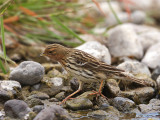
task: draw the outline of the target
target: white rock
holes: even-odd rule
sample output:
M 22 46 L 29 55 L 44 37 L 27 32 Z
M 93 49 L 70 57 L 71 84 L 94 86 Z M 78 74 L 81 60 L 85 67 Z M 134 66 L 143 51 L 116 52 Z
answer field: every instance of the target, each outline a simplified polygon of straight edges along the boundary
M 151 74 L 147 66 L 142 63 L 139 62 L 127 61 L 125 62 L 124 62 L 118 65 L 117 68 L 125 70 L 127 72 L 129 72 L 135 74 L 140 74 L 138 73 L 149 75 L 147 76 L 151 76 Z
M 55 87 L 56 86 L 62 86 L 63 84 L 63 79 L 59 77 L 53 77 L 55 78 L 51 78 L 51 80 Z
M 143 59 L 142 60 L 143 64 L 144 63 L 149 67 L 153 69 L 154 69 L 158 66 L 160 66 L 160 43 L 157 44 L 153 45 L 147 50 L 147 51 Z
M 117 13 L 117 15 L 121 22 L 124 23 L 131 22 L 137 24 L 141 24 L 145 22 L 146 14 L 142 11 L 136 11 L 130 14 L 132 15 L 129 17 L 128 13 L 124 12 Z M 118 22 L 114 15 L 112 14 L 110 14 L 110 15 L 106 17 L 106 23 L 107 27 L 112 26 L 118 24 Z
M 160 42 L 160 31 L 151 31 L 147 32 L 144 32 L 139 35 L 138 39 L 141 43 L 143 47 L 144 50 L 147 50 L 150 46 L 159 42 Z
M 137 58 L 142 58 L 143 54 L 143 49 L 141 44 L 140 41 L 137 40 L 138 36 L 135 31 L 134 29 L 134 25 L 132 24 L 124 24 L 122 25 L 118 25 L 117 27 L 113 28 L 112 29 L 108 31 L 108 47 L 111 54 L 112 55 L 115 57 L 116 57 L 133 56 Z
M 21 86 L 19 82 L 10 80 L 3 80 L 5 81 L 0 81 L 0 85 L 2 89 L 9 90 L 14 90 L 15 87 L 18 88 L 22 89 L 21 88 Z
M 102 61 L 108 64 L 111 64 L 111 57 L 107 47 L 106 47 L 100 43 L 96 41 L 91 41 L 87 42 L 80 46 L 75 49 L 78 49 L 88 53 Z
M 157 83 L 158 88 L 160 91 L 160 75 L 159 75 L 156 81 Z

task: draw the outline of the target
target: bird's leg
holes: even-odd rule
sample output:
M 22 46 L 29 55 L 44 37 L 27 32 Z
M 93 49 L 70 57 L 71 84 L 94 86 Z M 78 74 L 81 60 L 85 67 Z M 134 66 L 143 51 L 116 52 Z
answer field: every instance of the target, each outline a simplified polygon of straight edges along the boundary
M 82 90 L 82 83 L 83 82 L 79 81 L 79 86 L 78 90 L 66 97 L 60 104 L 63 104 L 64 103 L 74 95 L 80 91 Z
M 94 95 L 95 94 L 100 95 L 105 98 L 108 98 L 106 97 L 101 93 L 103 84 L 103 80 L 102 79 L 98 92 L 96 91 L 92 91 L 95 92 L 90 94 L 90 95 Z

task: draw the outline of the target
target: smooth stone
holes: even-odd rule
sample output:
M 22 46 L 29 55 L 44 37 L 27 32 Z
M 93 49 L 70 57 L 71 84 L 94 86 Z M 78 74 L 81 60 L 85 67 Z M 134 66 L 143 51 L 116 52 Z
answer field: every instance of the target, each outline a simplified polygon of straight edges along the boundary
M 65 92 L 62 92 L 58 93 L 55 97 L 56 99 L 61 100 L 65 99 Z
M 33 107 L 37 105 L 43 105 L 44 104 L 41 99 L 35 98 L 34 96 L 30 96 L 26 98 L 25 101 L 28 105 L 29 107 Z
M 45 93 L 51 97 L 55 95 L 60 92 L 63 87 L 64 81 L 62 78 L 58 77 L 51 78 L 47 77 L 44 77 L 41 84 L 40 83 L 39 87 L 33 86 L 31 90 L 33 91 L 37 91 Z
M 25 61 L 21 63 L 20 62 L 19 66 L 14 69 L 12 70 L 14 71 L 11 71 L 9 78 L 13 80 L 15 80 L 19 82 L 24 85 L 33 85 L 40 82 L 44 75 L 44 67 L 40 64 L 36 62 L 30 61 Z
M 82 110 L 89 109 L 93 107 L 93 104 L 89 99 L 85 98 L 77 98 L 70 100 L 66 101 L 66 107 L 73 110 Z
M 38 113 L 45 108 L 44 107 L 43 105 L 37 105 L 32 108 L 34 112 Z
M 132 74 L 137 74 L 142 73 L 140 74 L 145 74 L 151 77 L 151 74 L 148 67 L 144 64 L 139 62 L 127 61 L 126 61 L 122 63 L 117 66 L 117 68 L 124 70 L 127 72 L 134 73 Z
M 135 31 L 134 28 L 134 24 L 121 24 L 123 25 L 119 25 L 113 28 L 108 31 L 108 47 L 110 52 L 113 57 L 125 57 L 123 56 L 135 57 L 139 59 L 143 57 L 143 49 L 141 44 L 140 41 L 137 40 L 138 36 Z
M 37 98 L 43 100 L 51 98 L 48 96 L 50 95 L 48 95 L 45 93 L 36 91 L 32 91 L 31 94 L 32 97 Z
M 111 63 L 111 56 L 107 47 L 96 41 L 91 41 L 87 42 L 76 48 L 77 49 L 81 50 L 91 55 L 104 62 L 110 65 Z
M 107 82 L 106 82 L 103 90 L 103 94 L 108 97 L 115 97 L 119 94 L 120 90 L 120 88 L 116 80 L 112 79 L 107 79 Z M 106 91 L 106 89 L 107 89 L 107 90 Z M 109 89 L 109 90 L 108 91 L 108 89 Z
M 147 32 L 141 33 L 138 38 L 138 39 L 141 43 L 143 47 L 143 48 L 145 51 L 151 46 L 158 43 L 159 41 L 160 43 L 160 31 L 149 31 Z
M 155 80 L 157 79 L 160 74 L 160 66 L 156 67 L 152 73 L 152 79 Z
M 133 103 L 135 102 L 127 98 L 119 97 L 115 97 L 113 100 L 112 105 L 118 109 L 120 111 L 124 112 L 128 112 L 132 110 L 132 109 L 136 107 L 135 103 Z
M 18 118 L 22 119 L 26 116 L 24 115 L 27 115 L 31 110 L 28 106 L 24 101 L 20 100 L 12 99 L 14 100 L 9 100 L 6 102 L 5 102 L 4 106 L 4 110 L 6 115 L 12 118 Z
M 37 114 L 37 116 L 32 120 L 72 120 L 68 114 L 68 112 L 64 109 L 61 107 L 57 105 L 53 105 L 48 107 L 47 107 L 42 110 L 42 111 Z
M 125 91 L 121 91 L 118 96 L 124 97 L 132 99 L 135 103 L 139 104 L 142 103 L 147 103 L 152 97 L 153 99 L 153 97 L 155 94 L 155 90 L 151 87 L 145 87 L 141 88 L 138 88 L 133 90 Z
M 160 100 L 158 99 L 151 99 L 149 103 L 150 104 L 145 105 L 147 104 L 141 104 L 138 106 L 140 110 L 143 114 L 148 113 L 156 113 L 160 111 Z
M 160 89 L 160 75 L 159 75 L 156 81 L 158 89 L 159 91 Z M 159 93 L 160 95 L 160 92 Z
M 18 92 L 19 94 L 21 90 L 21 86 L 19 82 L 11 80 L 2 80 L 4 81 L 0 81 L 0 101 L 4 101 L 12 99 L 18 96 Z
M 159 55 L 160 51 L 160 42 L 156 44 L 151 46 L 147 51 L 143 59 L 142 58 L 142 62 L 148 66 L 149 67 L 153 69 L 154 69 L 159 66 L 160 66 L 160 61 L 159 63 L 160 57 L 160 53 Z

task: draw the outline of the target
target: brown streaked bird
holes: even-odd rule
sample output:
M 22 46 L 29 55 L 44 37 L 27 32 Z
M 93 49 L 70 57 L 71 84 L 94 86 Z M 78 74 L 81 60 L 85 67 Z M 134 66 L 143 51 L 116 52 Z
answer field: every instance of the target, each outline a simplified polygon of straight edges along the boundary
M 41 55 L 48 56 L 50 59 L 58 61 L 67 72 L 72 75 L 72 76 L 77 78 L 79 82 L 79 86 L 78 90 L 73 93 L 64 99 L 62 102 L 63 103 L 67 100 L 72 96 L 79 92 L 82 89 L 83 83 L 100 82 L 101 82 L 100 88 L 99 88 L 98 92 L 95 92 L 95 94 L 103 95 L 101 92 L 103 81 L 109 78 L 114 78 L 118 79 L 131 81 L 142 85 L 145 86 L 150 86 L 150 83 L 148 83 L 144 80 L 135 78 L 126 74 L 124 70 L 118 69 L 117 68 L 106 64 L 107 63 L 102 62 L 96 58 L 87 53 L 80 50 L 75 49 L 71 48 L 68 48 L 58 44 L 52 44 L 47 46 L 43 54 Z

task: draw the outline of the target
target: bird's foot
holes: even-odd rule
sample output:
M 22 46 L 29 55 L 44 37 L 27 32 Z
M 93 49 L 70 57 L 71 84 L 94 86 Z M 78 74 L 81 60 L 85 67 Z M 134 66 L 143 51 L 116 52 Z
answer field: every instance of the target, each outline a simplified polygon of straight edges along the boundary
M 90 95 L 96 95 L 94 94 L 98 95 L 96 97 L 97 100 L 98 96 L 101 96 L 106 99 L 109 99 L 100 92 L 102 91 L 98 91 L 98 92 L 93 90 L 93 93 L 89 94 Z

